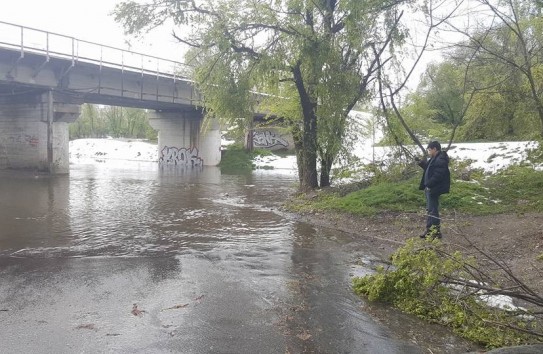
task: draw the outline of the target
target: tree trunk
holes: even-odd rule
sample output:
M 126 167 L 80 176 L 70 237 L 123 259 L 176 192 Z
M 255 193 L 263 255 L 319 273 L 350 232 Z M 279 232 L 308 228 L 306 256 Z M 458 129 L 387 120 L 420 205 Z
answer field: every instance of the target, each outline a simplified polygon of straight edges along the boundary
M 248 152 L 252 152 L 254 149 L 254 131 L 252 125 L 248 130 L 246 138 L 247 140 L 246 145 L 246 149 Z
M 317 121 L 316 116 L 313 112 L 309 117 L 304 117 L 303 146 L 303 159 L 302 163 L 305 171 L 304 178 L 300 187 L 302 191 L 309 191 L 318 188 L 317 169 L 317 152 L 316 141 L 317 137 L 316 130 Z
M 298 125 L 294 124 L 292 128 L 292 132 L 297 163 L 298 169 L 298 174 L 300 186 L 301 187 L 305 178 L 305 170 L 303 162 L 303 143 L 301 135 L 301 131 Z
M 305 87 L 299 62 L 292 69 L 295 84 L 300 97 L 303 115 L 303 122 L 301 135 L 302 137 L 302 151 L 300 155 L 301 159 L 298 163 L 299 168 L 303 168 L 300 187 L 300 191 L 309 191 L 318 188 L 317 169 L 317 117 L 315 112 L 316 104 L 309 95 Z
M 327 156 L 325 157 L 321 157 L 320 181 L 320 187 L 326 187 L 330 186 L 330 173 L 332 165 L 332 159 Z

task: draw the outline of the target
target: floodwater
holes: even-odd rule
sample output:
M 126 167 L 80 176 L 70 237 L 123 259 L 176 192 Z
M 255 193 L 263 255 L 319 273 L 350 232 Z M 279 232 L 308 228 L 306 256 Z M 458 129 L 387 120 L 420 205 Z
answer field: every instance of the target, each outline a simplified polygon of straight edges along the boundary
M 352 237 L 331 229 L 321 229 L 301 222 L 279 210 L 279 205 L 295 189 L 295 174 L 263 171 L 245 175 L 223 175 L 218 168 L 182 169 L 147 163 L 110 162 L 71 165 L 70 176 L 46 177 L 23 173 L 0 172 L 0 352 L 4 353 L 422 353 L 422 348 L 395 338 L 383 323 L 377 323 L 362 311 L 362 302 L 350 290 L 350 267 L 354 260 L 351 253 Z

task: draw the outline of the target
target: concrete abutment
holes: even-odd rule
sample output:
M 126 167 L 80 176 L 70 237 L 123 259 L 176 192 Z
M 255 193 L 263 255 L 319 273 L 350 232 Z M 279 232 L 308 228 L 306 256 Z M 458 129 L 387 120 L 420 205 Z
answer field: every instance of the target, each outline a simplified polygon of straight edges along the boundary
M 50 90 L 29 90 L 29 92 L 0 97 L 0 169 L 23 169 L 32 170 L 54 174 L 64 174 L 69 172 L 69 162 L 68 143 L 69 139 L 68 124 L 76 120 L 80 113 L 81 100 L 76 97 L 68 97 Z

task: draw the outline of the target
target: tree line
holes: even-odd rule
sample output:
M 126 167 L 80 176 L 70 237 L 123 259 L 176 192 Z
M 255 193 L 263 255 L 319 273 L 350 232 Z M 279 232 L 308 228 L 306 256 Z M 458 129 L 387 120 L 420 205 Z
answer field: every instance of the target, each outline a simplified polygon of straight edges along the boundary
M 132 108 L 84 104 L 79 118 L 69 126 L 69 133 L 70 139 L 89 138 L 103 138 L 107 137 L 120 138 L 133 138 L 140 139 L 157 140 L 157 132 L 149 124 L 147 111 L 142 109 Z
M 173 37 L 186 46 L 185 63 L 191 67 L 191 76 L 202 95 L 206 116 L 219 118 L 225 125 L 243 124 L 246 130 L 250 130 L 255 112 L 267 112 L 270 119 L 275 119 L 289 129 L 294 138 L 301 191 L 330 185 L 331 165 L 350 152 L 345 142 L 352 129 L 347 116 L 356 105 L 368 106 L 380 118 L 387 140 L 401 147 L 408 144 L 418 146 L 422 155 L 426 153 L 424 140 L 437 138 L 452 140 L 540 138 L 543 134 L 543 65 L 543 24 L 540 0 L 284 0 L 156 0 L 138 1 L 126 0 L 117 5 L 113 13 L 129 34 L 142 35 L 157 26 L 173 22 Z M 430 49 L 445 53 L 445 60 L 430 64 L 415 90 L 409 88 Z
M 485 25 L 474 26 L 472 30 L 455 27 L 451 28 L 462 36 L 462 40 L 456 43 L 448 49 L 442 62 L 429 64 L 416 91 L 410 94 L 402 108 L 402 112 L 409 124 L 421 136 L 434 136 L 439 138 L 459 141 L 490 140 L 495 141 L 540 139 L 543 135 L 543 20 L 540 1 L 485 1 L 478 1 L 486 12 L 480 16 L 484 21 Z

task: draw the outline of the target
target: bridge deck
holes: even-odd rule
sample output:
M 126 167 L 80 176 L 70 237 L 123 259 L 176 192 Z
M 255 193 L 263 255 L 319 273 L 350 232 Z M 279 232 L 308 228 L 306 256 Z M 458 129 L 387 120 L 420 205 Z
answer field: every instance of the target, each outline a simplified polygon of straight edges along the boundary
M 70 95 L 77 96 L 85 102 L 92 103 L 135 107 L 162 110 L 195 110 L 200 101 L 199 96 L 194 88 L 193 83 L 182 75 L 188 71 L 182 63 L 90 42 L 0 21 L 0 96 L 14 95 L 36 90 L 52 89 Z M 36 37 L 41 38 L 42 44 Z

